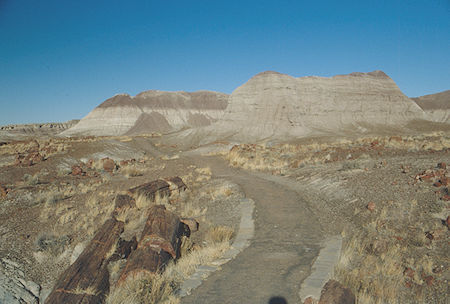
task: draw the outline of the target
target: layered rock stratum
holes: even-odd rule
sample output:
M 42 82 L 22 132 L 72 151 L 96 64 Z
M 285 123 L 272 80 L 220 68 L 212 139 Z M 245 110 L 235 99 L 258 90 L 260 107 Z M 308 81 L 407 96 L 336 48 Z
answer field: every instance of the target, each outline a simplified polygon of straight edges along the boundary
M 425 112 L 430 120 L 438 122 L 443 122 L 450 123 L 450 89 L 439 93 L 426 95 L 419 97 L 412 98 Z
M 40 136 L 53 136 L 58 134 L 72 127 L 80 121 L 78 120 L 71 120 L 66 122 L 46 123 L 24 124 L 12 124 L 8 125 L 0 126 L 0 140 L 21 139 Z
M 258 74 L 234 91 L 229 98 L 229 104 L 222 119 L 217 125 L 219 129 L 236 133 L 233 137 L 243 140 L 261 139 L 275 137 L 293 137 L 304 136 L 318 130 L 332 132 L 339 130 L 361 128 L 368 125 L 393 126 L 402 125 L 413 119 L 425 118 L 424 113 L 420 107 L 402 93 L 393 80 L 381 71 L 377 71 L 366 73 L 353 73 L 346 75 L 339 75 L 328 78 L 314 76 L 297 78 L 284 74 L 269 71 Z
M 208 91 L 188 92 L 170 92 L 151 90 L 132 96 L 125 94 L 117 95 L 105 101 L 97 107 L 72 128 L 62 133 L 62 135 L 94 135 L 98 136 L 113 135 L 135 135 L 149 133 L 166 133 L 183 129 L 209 125 L 221 117 L 227 105 L 228 94 Z
M 147 91 L 133 97 L 126 95 L 117 95 L 98 106 L 75 126 L 62 134 L 67 135 L 133 135 L 147 133 L 166 133 L 186 129 L 180 136 L 190 136 L 193 141 L 205 142 L 226 137 L 240 141 L 251 141 L 274 138 L 283 139 L 305 136 L 319 132 L 362 131 L 379 127 L 402 127 L 412 120 L 428 118 L 419 105 L 404 95 L 392 79 L 381 71 L 324 77 L 311 76 L 298 78 L 276 72 L 268 71 L 256 75 L 229 95 L 215 92 L 203 91 L 191 93 L 177 92 Z

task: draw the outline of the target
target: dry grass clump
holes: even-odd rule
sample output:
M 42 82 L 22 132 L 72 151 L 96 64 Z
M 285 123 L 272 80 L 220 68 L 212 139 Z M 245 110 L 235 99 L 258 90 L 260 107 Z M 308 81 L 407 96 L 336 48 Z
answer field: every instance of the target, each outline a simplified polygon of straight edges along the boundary
M 356 215 L 364 218 L 364 212 L 368 217 L 366 223 L 357 229 L 352 229 L 345 232 L 345 245 L 342 250 L 339 262 L 335 269 L 334 277 L 344 285 L 352 289 L 358 299 L 358 303 L 400 303 L 407 302 L 404 297 L 412 297 L 418 303 L 426 303 L 425 293 L 430 286 L 426 281 L 437 275 L 434 271 L 438 263 L 444 263 L 434 254 L 432 241 L 427 237 L 427 230 L 431 227 L 433 231 L 439 231 L 444 229 L 440 223 L 432 222 L 432 218 L 423 218 L 422 206 L 418 206 L 416 202 L 395 203 L 391 201 L 386 206 L 372 212 L 365 210 Z
M 24 184 L 30 186 L 34 186 L 39 184 L 40 183 L 41 173 L 39 172 L 33 175 L 28 174 L 24 174 L 23 179 Z
M 137 164 L 129 164 L 131 165 L 124 166 L 120 168 L 120 173 L 122 173 L 125 177 L 129 178 L 133 177 L 142 176 L 148 171 L 144 168 L 139 167 Z
M 260 145 L 256 144 L 245 144 L 235 145 L 225 157 L 229 162 L 231 166 L 253 170 L 270 171 L 275 171 L 282 175 L 285 170 L 292 168 L 298 168 L 308 164 L 318 164 L 336 161 L 361 159 L 371 155 L 377 156 L 379 151 L 386 152 L 391 152 L 400 150 L 412 152 L 423 151 L 441 151 L 450 148 L 450 137 L 446 134 L 441 132 L 412 136 L 380 136 L 364 137 L 353 139 L 328 139 L 327 143 L 324 140 L 299 144 L 281 144 L 273 146 Z
M 207 233 L 205 237 L 205 240 L 210 244 L 215 244 L 219 243 L 228 242 L 230 241 L 233 235 L 233 229 L 229 227 L 225 226 L 218 226 L 210 229 Z
M 231 228 L 225 227 L 220 227 L 220 229 L 213 229 L 212 236 L 214 242 L 210 242 L 207 246 L 191 251 L 186 255 L 181 257 L 176 263 L 170 263 L 165 269 L 163 273 L 149 274 L 140 274 L 136 276 L 127 278 L 126 281 L 113 289 L 107 298 L 106 303 L 111 304 L 127 303 L 134 304 L 152 304 L 156 303 L 175 304 L 179 303 L 180 299 L 176 296 L 176 292 L 179 288 L 182 282 L 195 272 L 198 266 L 208 264 L 220 256 L 229 248 L 231 236 L 233 232 Z

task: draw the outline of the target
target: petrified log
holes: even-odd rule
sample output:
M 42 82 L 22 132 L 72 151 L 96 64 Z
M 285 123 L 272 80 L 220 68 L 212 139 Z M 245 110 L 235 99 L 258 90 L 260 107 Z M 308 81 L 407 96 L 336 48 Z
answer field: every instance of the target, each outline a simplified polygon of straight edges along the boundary
M 169 185 L 166 181 L 162 180 L 156 180 L 151 182 L 147 183 L 141 185 L 130 189 L 129 192 L 132 195 L 136 198 L 140 196 L 144 196 L 149 199 L 153 201 L 154 201 L 157 193 L 161 196 L 159 197 L 165 197 L 170 195 L 170 192 Z
M 170 189 L 172 191 L 178 190 L 179 193 L 186 190 L 187 188 L 187 187 L 181 178 L 177 176 L 173 177 L 171 177 L 166 179 L 167 181 L 173 185 Z
M 106 295 L 109 291 L 109 273 L 107 267 L 111 257 L 111 253 L 113 249 L 117 244 L 120 235 L 123 231 L 124 223 L 112 218 L 105 222 L 96 234 L 87 247 L 74 263 L 63 272 L 46 301 L 47 304 L 65 303 L 70 304 L 81 303 L 85 304 L 90 303 L 102 303 Z
M 117 216 L 119 214 L 128 210 L 136 207 L 136 204 L 135 199 L 128 195 L 120 195 L 120 194 L 116 196 L 114 201 L 115 207 L 113 214 L 113 215 Z
M 177 259 L 180 255 L 181 236 L 189 234 L 189 227 L 181 222 L 178 216 L 168 210 L 162 205 L 156 205 L 149 208 L 149 215 L 142 233 L 140 241 L 136 250 L 132 252 L 128 259 L 125 267 L 122 272 L 118 283 L 124 282 L 127 277 L 136 275 L 142 273 L 153 273 L 162 271 L 167 263 L 172 259 Z
M 190 231 L 191 232 L 195 232 L 199 230 L 199 222 L 193 218 L 181 218 L 181 220 L 180 221 L 189 227 Z

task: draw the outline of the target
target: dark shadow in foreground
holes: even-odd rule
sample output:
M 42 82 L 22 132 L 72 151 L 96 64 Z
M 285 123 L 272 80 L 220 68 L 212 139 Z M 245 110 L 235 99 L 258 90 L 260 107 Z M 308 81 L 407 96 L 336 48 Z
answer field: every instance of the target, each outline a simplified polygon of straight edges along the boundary
M 288 304 L 288 303 L 284 297 L 275 296 L 275 297 L 270 298 L 269 302 L 267 303 L 270 304 Z

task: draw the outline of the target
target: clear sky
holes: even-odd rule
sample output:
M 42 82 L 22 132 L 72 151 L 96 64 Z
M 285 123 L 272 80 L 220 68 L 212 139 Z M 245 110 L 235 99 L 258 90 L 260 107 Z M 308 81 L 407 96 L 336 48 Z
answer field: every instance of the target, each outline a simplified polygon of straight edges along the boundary
M 366 72 L 378 69 L 388 73 L 407 96 L 418 96 L 450 89 L 450 0 L 324 1 L 244 1 L 186 0 L 182 1 L 82 0 L 0 0 L 0 124 L 58 121 L 81 118 L 104 100 L 118 93 L 136 94 L 148 89 L 193 91 L 205 89 L 230 93 L 254 75 L 265 70 L 272 70 L 296 76 L 318 75 L 329 76 L 357 71 Z

